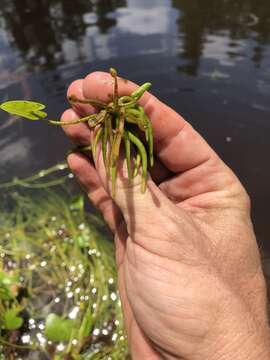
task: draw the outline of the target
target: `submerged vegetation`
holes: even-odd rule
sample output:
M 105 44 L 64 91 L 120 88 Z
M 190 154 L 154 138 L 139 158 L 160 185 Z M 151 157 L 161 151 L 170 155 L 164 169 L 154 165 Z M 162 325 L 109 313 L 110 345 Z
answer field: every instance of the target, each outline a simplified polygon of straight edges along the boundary
M 87 215 L 84 209 L 83 198 L 79 196 L 73 198 L 64 191 L 40 190 L 24 190 L 20 188 L 8 192 L 1 200 L 0 242 L 0 359 L 51 359 L 56 360 L 127 359 L 126 339 L 123 330 L 122 318 L 117 285 L 113 246 L 105 232 L 102 220 L 96 214 Z
M 0 190 L 7 189 L 11 189 L 17 186 L 19 187 L 31 189 L 47 189 L 55 186 L 64 184 L 68 179 L 73 179 L 74 175 L 66 170 L 70 169 L 69 168 L 67 163 L 63 162 L 53 166 L 47 169 L 39 171 L 38 173 L 28 177 L 22 178 L 15 177 L 9 181 L 4 183 L 0 183 Z M 64 172 L 64 174 L 59 174 L 60 172 Z

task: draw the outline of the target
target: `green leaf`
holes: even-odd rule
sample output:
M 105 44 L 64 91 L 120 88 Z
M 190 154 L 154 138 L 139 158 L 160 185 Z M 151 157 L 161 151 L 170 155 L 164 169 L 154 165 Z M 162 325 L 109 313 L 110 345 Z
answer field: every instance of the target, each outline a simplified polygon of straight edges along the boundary
M 35 102 L 31 101 L 19 100 L 14 100 L 16 101 L 11 101 L 5 102 L 0 105 L 0 109 L 1 109 L 7 112 L 12 115 L 16 115 L 30 120 L 39 120 L 44 118 L 47 117 L 47 113 L 46 113 L 42 111 L 46 106 L 40 103 Z
M 89 236 L 85 235 L 81 235 L 77 237 L 76 236 L 76 241 L 79 247 L 81 248 L 85 248 L 89 246 Z
M 6 286 L 13 285 L 13 284 L 17 284 L 19 280 L 17 275 L 10 275 L 3 271 L 0 271 L 0 284 L 2 284 Z
M 4 328 L 8 330 L 13 330 L 17 329 L 21 327 L 23 323 L 23 319 L 16 315 L 22 310 L 19 308 L 13 308 L 15 309 L 10 309 L 5 312 L 4 317 Z
M 10 300 L 14 298 L 15 298 L 16 293 L 17 292 L 13 290 L 18 286 L 19 281 L 18 276 L 14 275 L 10 275 L 3 271 L 0 271 L 0 299 L 3 300 Z
M 82 195 L 78 195 L 78 196 L 73 197 L 70 204 L 70 210 L 73 211 L 82 211 L 84 208 L 84 199 Z
M 72 330 L 75 325 L 75 320 L 67 319 L 63 319 L 57 315 L 52 313 L 47 316 L 46 320 L 45 329 L 45 336 L 46 336 L 48 340 L 57 342 L 62 341 L 69 341 L 71 336 Z

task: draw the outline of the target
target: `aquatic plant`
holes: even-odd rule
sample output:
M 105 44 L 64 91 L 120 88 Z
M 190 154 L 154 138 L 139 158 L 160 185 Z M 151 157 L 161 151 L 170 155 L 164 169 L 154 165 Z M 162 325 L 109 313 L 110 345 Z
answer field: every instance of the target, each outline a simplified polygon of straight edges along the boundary
M 13 115 L 20 116 L 29 120 L 38 120 L 55 125 L 68 126 L 87 122 L 90 128 L 95 130 L 95 134 L 93 144 L 76 150 L 85 152 L 91 149 L 94 158 L 96 155 L 96 149 L 99 142 L 101 142 L 103 160 L 106 167 L 107 173 L 112 182 L 112 195 L 114 196 L 115 192 L 117 173 L 121 143 L 124 143 L 126 161 L 128 174 L 130 181 L 141 171 L 142 182 L 141 183 L 141 191 L 145 192 L 146 188 L 147 170 L 154 165 L 153 146 L 153 136 L 151 123 L 139 101 L 145 92 L 151 87 L 151 83 L 145 83 L 129 96 L 118 97 L 118 82 L 117 71 L 111 67 L 110 73 L 114 81 L 113 95 L 111 100 L 108 104 L 104 102 L 92 99 L 79 99 L 75 95 L 71 95 L 68 99 L 71 104 L 91 104 L 97 109 L 97 114 L 91 114 L 77 120 L 67 121 L 59 121 L 47 119 L 47 113 L 44 111 L 45 105 L 36 102 L 20 100 L 4 102 L 0 106 L 1 109 Z
M 32 189 L 46 189 L 60 185 L 64 184 L 68 179 L 73 179 L 74 175 L 66 170 L 70 169 L 69 168 L 67 162 L 61 162 L 47 169 L 40 170 L 39 172 L 33 175 L 23 178 L 15 177 L 9 181 L 0 184 L 0 189 L 9 189 L 17 187 Z M 63 172 L 66 174 L 59 174 Z
M 40 190 L 27 190 L 18 188 L 3 195 L 0 204 L 0 352 L 0 359 L 10 360 L 17 359 L 51 359 L 56 360 L 127 359 L 126 339 L 124 335 L 114 259 L 114 250 L 102 221 L 97 214 L 88 215 L 84 210 L 83 198 L 79 196 L 73 197 L 64 191 Z

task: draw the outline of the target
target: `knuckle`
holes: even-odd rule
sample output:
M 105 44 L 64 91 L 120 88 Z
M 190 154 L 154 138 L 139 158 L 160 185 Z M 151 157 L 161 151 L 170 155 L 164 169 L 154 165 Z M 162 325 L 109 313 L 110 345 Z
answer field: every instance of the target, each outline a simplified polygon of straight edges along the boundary
M 246 192 L 247 191 L 243 189 L 242 198 L 242 200 L 243 204 L 247 211 L 250 211 L 251 209 L 251 199 L 250 195 Z
M 82 168 L 82 164 L 78 160 L 76 156 L 76 155 L 71 153 L 68 157 L 67 159 L 68 165 L 71 171 L 76 175 L 80 172 Z

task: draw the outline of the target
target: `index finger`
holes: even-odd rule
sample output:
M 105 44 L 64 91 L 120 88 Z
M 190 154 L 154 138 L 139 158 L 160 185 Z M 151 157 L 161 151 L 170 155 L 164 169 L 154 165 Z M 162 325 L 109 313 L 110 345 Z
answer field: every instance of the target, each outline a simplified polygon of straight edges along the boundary
M 183 172 L 202 164 L 216 154 L 201 136 L 193 129 L 191 125 L 172 109 L 160 101 L 153 95 L 148 92 L 140 99 L 140 103 L 144 108 L 146 113 L 152 122 L 155 150 L 155 154 L 168 169 L 175 173 Z M 93 72 L 86 77 L 83 81 L 82 88 L 84 98 L 93 99 L 107 102 L 111 100 L 113 91 L 113 80 L 110 74 L 102 72 Z M 119 78 L 119 96 L 130 95 L 138 86 L 132 82 Z M 84 105 L 80 105 L 83 111 Z

